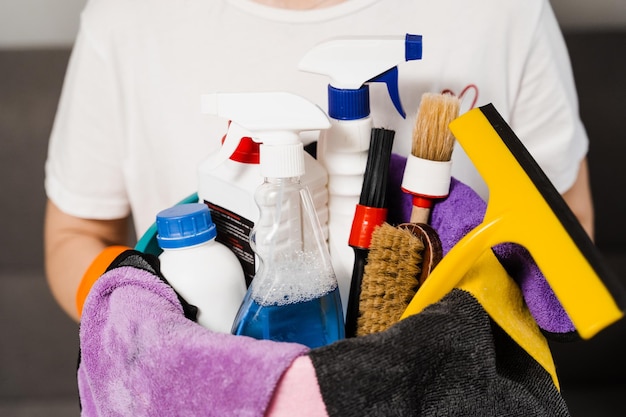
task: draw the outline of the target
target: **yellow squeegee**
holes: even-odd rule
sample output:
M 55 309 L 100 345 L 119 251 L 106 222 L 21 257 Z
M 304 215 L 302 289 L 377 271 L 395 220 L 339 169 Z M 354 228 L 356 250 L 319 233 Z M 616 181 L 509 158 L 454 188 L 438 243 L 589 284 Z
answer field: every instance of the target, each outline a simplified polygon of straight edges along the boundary
M 623 316 L 624 290 L 607 266 L 601 255 L 565 202 L 529 153 L 492 104 L 469 111 L 451 123 L 449 127 L 487 184 L 490 195 L 483 221 L 455 245 L 438 265 L 416 294 L 402 318 L 419 312 L 429 305 L 438 301 L 454 288 L 484 251 L 500 243 L 511 242 L 524 246 L 531 254 L 582 338 L 588 339 Z

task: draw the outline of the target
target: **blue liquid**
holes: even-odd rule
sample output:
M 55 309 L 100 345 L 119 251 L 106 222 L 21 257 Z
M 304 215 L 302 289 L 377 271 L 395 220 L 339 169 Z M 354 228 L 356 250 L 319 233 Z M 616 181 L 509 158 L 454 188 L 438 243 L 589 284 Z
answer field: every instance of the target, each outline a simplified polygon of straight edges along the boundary
M 233 334 L 244 335 L 260 339 L 299 343 L 312 348 L 323 346 L 344 338 L 344 324 L 341 303 L 337 286 L 333 291 L 317 298 L 302 302 L 280 305 L 259 305 L 247 295 L 233 327 Z

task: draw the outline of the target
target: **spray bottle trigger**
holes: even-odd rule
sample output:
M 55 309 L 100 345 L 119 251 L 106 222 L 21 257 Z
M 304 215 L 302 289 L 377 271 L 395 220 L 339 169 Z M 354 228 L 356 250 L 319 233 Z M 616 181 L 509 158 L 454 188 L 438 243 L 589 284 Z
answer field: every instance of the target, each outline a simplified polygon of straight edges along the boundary
M 226 135 L 219 151 L 213 154 L 209 155 L 205 162 L 206 166 L 212 169 L 216 168 L 228 160 L 234 153 L 243 137 L 253 137 L 252 132 L 238 124 L 231 121 Z
M 406 114 L 403 108 L 400 100 L 398 82 L 398 70 L 397 66 L 396 66 L 371 79 L 367 82 L 380 82 L 386 84 L 389 95 L 394 106 L 400 115 L 404 118 L 406 118 Z

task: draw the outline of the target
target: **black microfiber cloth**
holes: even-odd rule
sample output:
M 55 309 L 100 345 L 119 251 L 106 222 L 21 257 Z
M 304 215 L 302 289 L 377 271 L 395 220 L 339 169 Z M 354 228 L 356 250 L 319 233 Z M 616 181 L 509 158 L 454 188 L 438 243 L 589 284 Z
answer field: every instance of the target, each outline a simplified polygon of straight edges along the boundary
M 386 331 L 358 338 L 348 339 L 313 350 L 309 354 L 315 368 L 321 392 L 330 417 L 371 416 L 515 416 L 526 417 L 541 416 L 562 417 L 569 416 L 567 406 L 554 384 L 550 375 L 493 322 L 472 295 L 460 289 L 455 289 L 439 302 L 429 307 L 422 312 L 404 319 Z

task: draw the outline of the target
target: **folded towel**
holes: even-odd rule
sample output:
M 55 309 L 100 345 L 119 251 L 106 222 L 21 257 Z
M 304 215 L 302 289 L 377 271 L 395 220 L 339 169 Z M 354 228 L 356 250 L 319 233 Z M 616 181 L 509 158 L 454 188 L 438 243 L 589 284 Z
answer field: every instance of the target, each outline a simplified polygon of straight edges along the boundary
M 547 336 L 562 341 L 575 339 L 576 335 L 574 326 L 543 275 L 527 250 L 518 244 L 504 243 L 493 248 L 494 252 L 507 271 L 520 287 L 525 301 L 537 323 Z M 435 202 L 431 216 L 431 226 L 436 229 L 442 242 L 444 256 L 458 240 L 482 222 L 487 205 L 485 201 L 468 186 L 452 177 L 449 197 Z M 407 159 L 393 153 L 390 168 L 389 184 L 391 205 L 389 211 L 390 222 L 399 223 L 409 221 L 412 203 L 410 195 L 401 192 L 400 186 Z
M 309 351 L 306 347 L 298 344 L 261 341 L 247 337 L 211 332 L 186 318 L 180 302 L 172 288 L 159 277 L 160 273 L 153 267 L 159 263 L 145 262 L 151 256 L 129 251 L 121 255 L 122 259 L 95 283 L 85 302 L 80 329 L 81 358 L 78 371 L 78 383 L 83 416 L 263 416 L 276 386 L 287 367 L 297 358 Z

